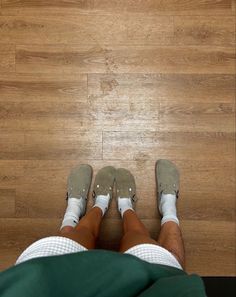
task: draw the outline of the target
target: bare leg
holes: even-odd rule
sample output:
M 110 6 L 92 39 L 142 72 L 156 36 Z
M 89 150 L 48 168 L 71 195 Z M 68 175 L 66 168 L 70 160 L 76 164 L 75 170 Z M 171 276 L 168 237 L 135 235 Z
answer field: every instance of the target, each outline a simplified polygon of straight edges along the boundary
M 93 249 L 95 248 L 96 240 L 99 234 L 100 226 L 102 218 L 102 212 L 100 208 L 96 207 L 94 207 L 79 221 L 78 225 L 74 228 L 70 226 L 66 226 L 61 229 L 59 235 L 65 237 L 69 238 L 79 243 L 88 249 Z
M 141 221 L 140 221 L 135 212 L 131 210 L 128 210 L 124 212 L 123 219 L 123 225 L 124 235 L 121 241 L 120 246 L 120 252 L 123 252 L 136 245 L 146 243 L 157 244 L 157 242 L 151 238 L 148 231 Z
M 120 252 L 124 252 L 135 245 L 147 243 L 151 244 L 155 244 L 160 246 L 166 249 L 174 255 L 182 267 L 184 268 L 185 259 L 184 252 L 184 246 L 182 237 L 181 232 L 179 226 L 175 223 L 171 221 L 165 223 L 161 228 L 160 234 L 157 242 L 149 236 L 149 232 L 137 216 L 136 213 L 131 210 L 127 210 L 124 214 L 123 219 L 123 223 L 124 235 L 121 241 L 120 246 Z
M 180 228 L 175 222 L 169 221 L 162 225 L 159 237 L 158 238 L 158 244 L 166 249 L 174 255 L 183 268 L 185 267 L 185 256 L 184 245 Z

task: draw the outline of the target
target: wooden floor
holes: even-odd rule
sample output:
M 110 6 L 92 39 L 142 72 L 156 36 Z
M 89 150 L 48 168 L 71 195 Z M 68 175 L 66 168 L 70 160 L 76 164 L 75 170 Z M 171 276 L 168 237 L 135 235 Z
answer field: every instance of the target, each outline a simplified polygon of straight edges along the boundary
M 169 158 L 177 164 L 181 172 L 181 195 L 178 207 L 186 247 L 187 271 L 207 275 L 236 275 L 235 266 L 235 163 L 234 155 L 235 79 L 235 51 L 234 20 L 235 2 L 230 0 L 164 0 L 72 0 L 1 0 L 0 13 L 0 221 L 0 268 L 4 269 L 12 265 L 21 251 L 34 241 L 45 236 L 56 234 L 65 208 L 66 178 L 72 167 L 80 163 L 90 163 L 94 169 L 94 175 L 105 164 L 129 168 L 136 177 L 138 198 L 137 213 L 154 237 L 158 235 L 160 224 L 156 204 L 155 175 L 155 161 L 160 158 Z M 117 249 L 122 232 L 121 224 L 114 200 L 112 206 L 104 220 L 98 245 L 101 248 Z M 90 196 L 89 207 L 93 203 Z

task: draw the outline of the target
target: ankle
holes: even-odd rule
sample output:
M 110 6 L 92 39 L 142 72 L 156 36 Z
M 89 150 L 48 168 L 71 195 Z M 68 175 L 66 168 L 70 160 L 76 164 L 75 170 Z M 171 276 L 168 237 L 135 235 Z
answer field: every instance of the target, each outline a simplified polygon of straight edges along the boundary
M 120 213 L 122 218 L 123 218 L 124 214 L 127 213 L 128 210 L 133 211 L 134 211 L 132 203 L 131 198 L 120 198 L 119 196 L 118 201 L 118 209 Z
M 177 217 L 177 213 L 176 204 L 177 199 L 176 195 L 172 194 L 162 194 L 160 198 L 159 206 L 159 210 L 162 216 L 161 225 L 165 224 L 165 223 L 170 221 L 174 222 L 179 225 L 179 221 Z
M 110 194 L 106 194 L 108 195 L 99 195 L 95 197 L 95 203 L 93 207 L 94 208 L 98 208 L 102 211 L 102 215 L 103 217 L 109 207 L 110 198 Z
M 73 228 L 75 227 L 69 226 L 65 226 L 61 228 L 59 232 L 61 233 L 59 234 L 63 234 L 71 232 L 76 229 Z

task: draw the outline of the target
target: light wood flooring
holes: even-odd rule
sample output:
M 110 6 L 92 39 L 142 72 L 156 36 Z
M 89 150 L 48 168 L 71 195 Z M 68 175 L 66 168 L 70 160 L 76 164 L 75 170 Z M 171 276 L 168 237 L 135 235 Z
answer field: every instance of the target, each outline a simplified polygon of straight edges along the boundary
M 235 1 L 227 0 L 164 0 L 50 0 L 0 0 L 0 7 L 0 270 L 12 265 L 22 250 L 37 239 L 57 233 L 66 205 L 65 197 L 67 176 L 72 167 L 80 163 L 89 163 L 94 167 L 94 176 L 100 168 L 107 165 L 129 168 L 136 177 L 138 198 L 137 213 L 155 239 L 159 233 L 160 223 L 156 205 L 155 163 L 158 158 L 168 158 L 176 163 L 181 173 L 181 187 L 178 208 L 186 247 L 187 271 L 207 275 L 236 275 L 235 264 L 235 101 Z M 120 218 L 114 201 L 104 220 L 98 244 L 99 248 L 117 249 L 122 230 Z M 89 207 L 93 204 L 90 196 Z

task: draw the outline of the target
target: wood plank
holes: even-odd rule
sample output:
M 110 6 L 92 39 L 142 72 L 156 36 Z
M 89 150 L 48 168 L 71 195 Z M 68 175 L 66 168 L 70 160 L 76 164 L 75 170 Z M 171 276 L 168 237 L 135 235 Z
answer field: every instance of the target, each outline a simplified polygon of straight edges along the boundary
M 235 46 L 235 17 L 225 17 L 221 16 L 219 17 L 211 16 L 205 17 L 201 16 L 197 17 L 191 16 L 174 16 L 174 42 L 179 45 L 205 45 L 228 46 Z
M 0 27 L 1 43 L 30 44 L 28 45 L 37 44 L 41 45 L 44 44 L 81 44 L 97 46 L 106 44 L 115 45 L 143 44 L 170 45 L 173 39 L 173 19 L 169 16 L 149 16 L 142 14 L 126 16 L 122 14 L 101 14 L 97 15 L 91 14 L 81 14 L 77 16 L 47 15 L 34 17 L 30 16 L 0 16 Z
M 161 0 L 143 0 L 134 2 L 131 0 L 101 0 L 71 1 L 61 0 L 57 1 L 35 0 L 28 1 L 24 0 L 15 1 L 9 0 L 2 0 L 3 12 L 5 15 L 29 14 L 33 15 L 37 9 L 37 14 L 44 14 L 50 12 L 50 14 L 77 14 L 81 12 L 85 12 L 93 9 L 96 13 L 101 12 L 119 12 L 126 13 L 124 12 L 138 13 L 142 12 L 151 13 L 155 13 L 159 15 L 228 15 L 233 14 L 231 8 L 231 0 L 221 0 L 217 2 L 213 0 L 201 1 L 202 2 L 191 0 L 192 1 L 170 0 L 163 1 Z
M 34 118 L 47 116 L 58 117 L 63 116 L 67 118 L 74 116 L 81 117 L 87 106 L 87 102 L 73 101 L 56 101 L 52 100 L 51 102 L 46 100 L 36 101 L 26 101 L 22 102 L 20 101 L 9 101 L 5 102 L 0 100 L 0 115 L 2 119 L 4 118 L 8 119 L 13 118 L 22 118 L 22 120 L 25 118 L 30 117 Z
M 14 137 L 15 134 L 20 133 L 24 133 L 24 130 L 29 131 L 39 131 L 42 133 L 54 133 L 58 131 L 63 131 L 65 134 L 69 129 L 70 131 L 70 125 L 75 124 L 74 130 L 72 131 L 76 133 L 76 129 L 81 126 L 81 122 L 78 122 L 78 120 L 69 121 L 65 127 L 66 120 L 64 117 L 64 119 L 52 117 L 38 117 L 34 119 L 33 118 L 32 116 L 27 118 L 23 118 L 24 114 L 20 114 L 22 115 L 18 118 L 10 118 L 5 120 L 3 119 L 0 120 L 0 128 L 2 132 L 6 135 L 11 135 Z
M 114 11 L 118 10 L 118 11 L 153 12 L 160 14 L 164 13 L 169 14 L 191 15 L 204 14 L 219 14 L 230 13 L 231 7 L 231 0 L 215 1 L 212 0 L 208 1 L 196 1 L 192 0 L 188 1 L 174 0 L 167 0 L 163 1 L 159 0 L 149 0 L 147 1 L 143 0 L 139 1 L 125 0 L 94 0 L 94 8 L 97 9 L 109 10 Z
M 233 196 L 235 195 L 235 191 L 231 192 L 226 191 L 224 195 L 224 207 L 222 207 L 222 201 L 219 194 L 211 192 L 210 191 L 206 192 L 198 191 L 200 192 L 192 191 L 192 192 L 187 189 L 182 189 L 180 195 L 181 199 L 179 199 L 178 204 L 178 214 L 181 219 L 185 220 L 200 221 L 202 220 L 218 222 L 221 221 L 230 222 L 234 222 L 235 220 L 234 201 Z M 214 207 L 212 207 L 212 201 L 214 201 Z M 203 211 L 204 208 L 208 211 Z M 189 184 L 190 188 L 193 186 Z
M 60 102 L 61 101 L 78 101 L 87 102 L 87 75 L 82 74 L 70 76 L 71 75 L 57 75 L 56 73 L 53 75 L 42 75 L 38 74 L 34 75 L 31 74 L 29 75 L 21 73 L 20 74 L 10 73 L 0 73 L 0 85 L 1 101 L 7 102 L 8 101 L 17 101 L 22 102 L 29 101 L 33 102 L 38 100 L 51 102 L 54 101 Z
M 9 135 L 5 134 L 4 138 L 7 143 L 10 143 L 14 146 L 10 148 L 13 148 L 16 143 L 14 145 L 14 139 L 12 139 L 8 136 L 19 138 L 15 133 L 19 133 L 17 134 L 19 135 L 23 133 L 22 128 L 23 130 L 23 122 L 21 121 L 23 117 L 22 112 L 22 107 L 19 103 L 13 102 L 9 103 L 9 102 L 0 101 L 0 129 L 2 133 L 7 133 L 7 131 Z M 22 140 L 23 142 L 23 137 Z
M 232 131 L 233 125 L 234 76 L 220 75 L 139 75 L 128 74 L 110 75 L 102 75 L 92 74 L 89 78 L 88 86 L 89 102 L 86 101 L 86 82 L 82 76 L 82 81 L 70 83 L 70 77 L 56 81 L 58 75 L 41 78 L 41 75 L 31 77 L 22 75 L 22 79 L 14 76 L 8 78 L 3 78 L 0 84 L 3 96 L 0 102 L 0 125 L 1 131 L 9 132 L 22 130 L 33 131 L 76 131 L 80 130 L 113 131 L 133 131 L 134 127 L 138 130 L 154 131 L 158 128 L 162 130 L 182 131 Z M 185 121 L 190 122 L 187 126 Z
M 0 188 L 0 201 L 1 205 L 0 212 L 0 217 L 3 218 L 5 217 L 6 218 L 14 217 L 15 215 L 15 205 L 16 193 L 15 189 Z
M 236 1 L 234 0 L 230 1 L 232 2 L 232 12 L 234 16 L 236 12 Z
M 76 101 L 63 101 L 59 100 L 58 102 L 53 100 L 48 102 L 43 99 L 40 101 L 25 101 L 21 102 L 9 101 L 5 102 L 0 100 L 0 127 L 1 131 L 9 134 L 10 135 L 16 132 L 20 133 L 32 131 L 42 133 L 64 133 L 75 134 L 79 131 L 88 131 L 89 129 L 97 131 L 101 130 L 102 125 L 100 122 L 96 123 L 92 121 L 92 112 L 89 112 L 89 108 L 88 103 Z
M 132 123 L 136 130 L 143 130 L 154 131 L 158 129 L 161 131 L 187 131 L 192 132 L 197 131 L 234 132 L 234 99 L 235 80 L 232 75 L 231 88 L 227 83 L 224 76 L 206 75 L 143 75 L 130 75 L 125 74 L 111 75 L 90 74 L 88 80 L 88 90 L 90 105 L 94 115 L 94 119 L 97 123 L 101 122 L 103 131 L 124 131 L 126 126 L 128 131 L 132 131 Z M 216 94 L 219 85 L 225 84 L 229 87 L 223 91 L 225 92 Z M 227 97 L 230 99 L 229 103 L 219 102 L 224 101 Z
M 235 81 L 235 75 L 203 74 L 123 74 L 92 74 L 94 73 L 88 75 L 88 98 L 91 103 L 96 102 L 115 104 L 134 102 L 141 101 L 149 102 L 149 100 L 153 100 L 165 102 L 190 103 L 225 103 L 234 103 Z
M 17 189 L 16 212 L 16 217 L 48 218 L 62 218 L 64 212 L 66 207 L 66 191 L 67 177 L 72 167 L 73 167 L 81 163 L 91 163 L 91 160 L 83 159 L 81 154 L 77 160 L 70 160 L 72 159 L 64 160 L 32 160 L 24 161 L 24 178 L 18 186 Z M 47 198 L 50 197 L 50 200 Z
M 0 159 L 3 160 L 15 160 L 19 159 L 20 160 L 24 158 L 24 135 L 22 132 L 18 132 L 12 133 L 9 136 L 9 133 L 1 132 L 0 137 Z
M 234 233 L 235 227 L 234 222 L 215 222 L 205 221 L 186 221 L 181 224 L 183 231 L 183 235 L 185 243 L 187 271 L 191 273 L 197 270 L 200 275 L 204 276 L 211 275 L 217 275 L 221 276 L 226 275 L 235 275 L 235 231 Z M 224 233 L 224 242 L 222 242 L 222 233 Z M 199 267 L 199 262 L 206 264 Z M 222 267 L 224 267 L 224 272 L 222 271 Z M 221 257 L 223 253 L 225 257 Z
M 125 123 L 120 123 L 120 129 L 133 129 L 132 115 L 116 115 L 113 117 L 108 118 L 106 122 L 101 118 L 102 112 L 96 114 L 95 107 L 83 102 L 72 101 L 58 102 L 54 101 L 50 102 L 46 101 L 35 101 L 31 102 L 27 101 L 23 102 L 9 102 L 0 101 L 0 127 L 1 131 L 10 135 L 16 133 L 26 132 L 41 133 L 49 133 L 59 137 L 62 135 L 77 135 L 78 131 L 87 133 L 88 131 L 92 131 L 95 133 L 101 134 L 102 129 L 109 124 L 113 127 L 118 127 L 114 120 L 114 118 L 120 117 Z M 143 116 L 140 115 L 140 121 Z M 137 114 L 141 112 L 137 110 Z M 143 120 L 145 123 L 145 118 Z
M 104 14 L 98 15 L 90 14 L 74 16 L 67 16 L 61 15 L 55 16 L 51 15 L 34 17 L 30 16 L 1 16 L 0 21 L 0 26 L 1 42 L 6 43 L 13 42 L 21 44 L 37 44 L 58 43 L 62 44 L 75 43 L 82 43 L 88 45 L 132 45 L 172 45 L 170 44 L 203 45 L 233 46 L 235 42 L 234 30 L 235 26 L 234 17 L 210 16 L 206 17 L 200 16 L 196 17 L 180 16 L 182 17 L 175 16 L 174 19 L 170 16 L 161 16 L 141 14 L 112 14 L 108 15 Z
M 144 45 L 142 44 L 149 45 L 169 45 L 173 44 L 174 33 L 173 16 L 162 16 L 143 14 L 139 13 L 137 14 L 129 14 L 125 15 L 126 20 L 125 22 L 127 33 L 127 37 L 126 35 L 127 41 L 124 43 L 127 45 Z M 114 45 L 114 42 L 112 42 L 111 45 Z
M 27 102 L 21 103 L 22 111 L 22 112 L 26 118 L 29 117 L 35 118 L 40 117 L 47 117 L 58 118 L 62 117 L 66 119 L 73 117 L 78 120 L 78 119 L 82 118 L 87 106 L 87 103 L 83 102 L 75 101 L 65 101 L 59 102 L 51 101 L 53 102 L 43 101 L 37 101 L 33 102 Z
M 107 98 L 102 98 L 90 101 L 90 116 L 93 120 L 94 127 L 99 128 L 100 126 L 103 131 L 133 131 L 134 129 L 143 131 L 144 130 L 154 130 L 158 127 L 159 119 L 159 102 L 154 100 L 138 101 L 137 102 L 135 97 L 128 101 L 120 101 L 118 97 L 116 102 L 105 99 Z
M 117 46 L 117 47 L 96 48 L 92 47 L 72 46 L 68 47 L 60 46 L 31 46 L 17 46 L 16 59 L 16 68 L 17 72 L 34 73 L 124 73 L 187 73 L 191 74 L 195 73 L 210 74 L 220 73 L 225 74 L 234 74 L 235 71 L 234 66 L 235 57 L 233 48 L 213 47 L 159 47 L 143 46 L 129 47 L 129 51 L 126 47 Z
M 194 131 L 201 132 L 225 132 L 234 133 L 235 129 L 235 108 L 233 102 L 228 104 L 220 103 L 215 104 L 213 103 L 206 103 L 201 101 L 197 103 L 188 102 L 188 103 L 169 102 L 161 99 L 160 107 L 159 112 L 159 126 L 158 124 L 159 131 L 172 131 L 181 132 L 185 131 L 194 132 Z
M 0 73 L 3 72 L 14 72 L 15 70 L 15 47 L 14 45 L 6 44 L 1 44 L 0 42 Z
M 1 167 L 0 174 L 0 188 L 3 189 L 10 189 L 15 190 L 18 183 L 18 185 L 22 182 L 23 172 L 23 165 L 24 165 L 22 161 L 2 160 L 0 160 L 0 169 Z
M 53 7 L 53 8 L 57 7 L 66 8 L 68 7 L 86 9 L 91 8 L 91 6 L 94 0 L 53 0 L 49 1 L 45 0 L 29 0 L 31 1 L 25 0 L 1 0 L 2 2 L 2 7 L 10 7 L 14 8 L 29 7 L 37 7 L 35 8 L 42 7 Z
M 152 99 L 146 99 L 142 101 L 136 101 L 136 97 L 126 102 L 119 100 L 117 102 L 111 101 L 109 99 L 101 97 L 91 101 L 90 108 L 90 113 L 97 128 L 101 127 L 102 131 L 133 131 L 135 127 L 136 131 L 158 131 L 195 132 L 234 132 L 234 128 L 235 112 L 233 103 L 229 104 L 219 103 L 215 104 L 209 103 L 202 103 L 202 99 L 195 103 L 190 102 L 181 104 L 177 102 L 173 103 L 166 102 L 161 98 L 158 100 Z
M 210 160 L 217 160 L 220 158 L 223 160 L 231 160 L 234 154 L 234 133 L 210 133 L 198 132 L 194 133 L 182 132 L 150 132 L 103 132 L 103 160 L 112 159 L 116 159 L 118 155 L 120 159 L 134 160 L 139 159 L 148 159 L 155 160 L 157 157 L 171 159 L 175 158 L 183 160 L 189 160 L 193 155 L 196 160 L 202 160 L 206 158 Z M 122 146 L 118 145 L 122 143 Z
M 26 16 L 18 17 L 8 16 L 0 18 L 0 32 L 2 39 L 6 42 L 14 42 L 18 44 L 45 44 L 49 43 L 51 44 L 58 43 L 62 44 L 79 43 L 96 45 L 99 41 L 104 42 L 108 42 L 113 38 L 114 42 L 118 44 L 120 40 L 125 40 L 126 31 L 123 23 L 125 18 L 121 16 L 99 16 L 99 17 L 80 14 L 82 15 L 75 17 L 53 16 L 44 16 L 38 17 Z
M 55 133 L 42 133 L 40 131 L 36 132 L 25 132 L 24 155 L 24 160 L 37 159 L 76 159 L 79 157 L 91 159 L 101 159 L 102 155 L 102 134 L 97 132 L 88 131 L 84 132 L 72 133 L 64 133 L 63 131 Z

